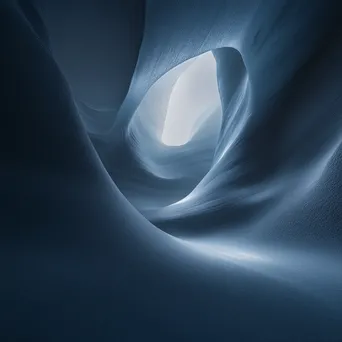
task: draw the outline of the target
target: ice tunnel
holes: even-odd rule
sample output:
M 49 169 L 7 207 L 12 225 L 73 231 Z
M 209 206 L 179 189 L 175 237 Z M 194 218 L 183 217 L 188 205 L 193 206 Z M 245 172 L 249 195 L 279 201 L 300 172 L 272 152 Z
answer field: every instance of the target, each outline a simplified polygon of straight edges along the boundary
M 1 226 L 0 341 L 226 341 L 315 342 L 342 341 L 342 114 L 342 14 L 339 1 L 307 0 L 95 0 L 4 0 L 0 2 L 1 42 L 1 201 Z

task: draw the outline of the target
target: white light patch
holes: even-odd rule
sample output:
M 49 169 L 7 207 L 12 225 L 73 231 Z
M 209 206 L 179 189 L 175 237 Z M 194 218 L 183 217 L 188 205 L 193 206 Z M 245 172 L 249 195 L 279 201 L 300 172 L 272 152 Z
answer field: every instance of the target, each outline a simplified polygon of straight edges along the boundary
M 243 249 L 239 247 L 231 245 L 229 246 L 221 246 L 217 244 L 209 243 L 202 243 L 190 241 L 183 240 L 182 243 L 188 247 L 193 249 L 202 254 L 205 254 L 212 257 L 216 257 L 221 259 L 228 260 L 239 263 L 262 263 L 270 260 L 266 256 L 255 252 L 255 251 Z
M 212 109 L 214 110 L 220 103 L 220 98 L 218 88 L 216 70 L 216 61 L 211 51 L 196 58 L 196 59 L 179 78 L 172 90 L 161 139 L 164 144 L 170 146 L 180 146 L 185 144 L 191 139 L 194 134 L 194 128 L 200 117 Z

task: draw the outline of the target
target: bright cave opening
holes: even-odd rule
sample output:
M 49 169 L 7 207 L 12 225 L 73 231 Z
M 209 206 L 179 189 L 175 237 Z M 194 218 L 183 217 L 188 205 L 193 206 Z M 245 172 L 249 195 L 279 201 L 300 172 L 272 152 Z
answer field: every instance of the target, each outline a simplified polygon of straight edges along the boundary
M 220 106 L 220 97 L 218 87 L 216 68 L 216 60 L 211 51 L 195 58 L 178 79 L 174 85 L 171 93 L 162 131 L 161 140 L 164 145 L 171 146 L 182 146 L 189 142 L 201 126 L 214 112 L 214 109 Z

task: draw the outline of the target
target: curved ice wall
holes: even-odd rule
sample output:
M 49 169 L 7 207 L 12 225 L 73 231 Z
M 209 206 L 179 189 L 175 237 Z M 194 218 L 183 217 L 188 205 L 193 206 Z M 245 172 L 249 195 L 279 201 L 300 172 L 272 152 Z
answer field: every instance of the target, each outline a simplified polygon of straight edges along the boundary
M 172 1 L 149 0 L 101 1 L 4 0 L 0 3 L 2 55 L 1 87 L 1 226 L 2 230 L 1 333 L 2 340 L 87 341 L 135 341 L 140 338 L 155 341 L 338 341 L 342 339 L 341 196 L 341 89 L 342 33 L 339 1 L 204 0 Z M 200 79 L 206 75 L 205 65 L 200 65 L 193 86 L 194 102 L 180 90 L 177 98 L 187 105 L 178 107 L 185 119 L 197 114 L 181 143 L 164 144 L 163 133 L 177 87 L 198 61 L 209 56 L 214 61 L 208 75 L 217 82 L 216 99 L 206 103 Z

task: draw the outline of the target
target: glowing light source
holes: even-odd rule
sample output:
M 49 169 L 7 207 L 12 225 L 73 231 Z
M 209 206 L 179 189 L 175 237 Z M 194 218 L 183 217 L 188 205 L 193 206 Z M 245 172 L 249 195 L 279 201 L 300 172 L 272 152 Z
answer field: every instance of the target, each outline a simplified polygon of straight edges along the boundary
M 185 144 L 191 139 L 195 132 L 194 131 L 197 121 L 211 109 L 215 109 L 220 104 L 220 100 L 217 81 L 216 68 L 216 61 L 211 51 L 196 58 L 194 62 L 190 65 L 177 81 L 173 89 L 170 97 L 168 109 L 164 125 L 161 139 L 164 144 L 170 146 L 180 146 Z

